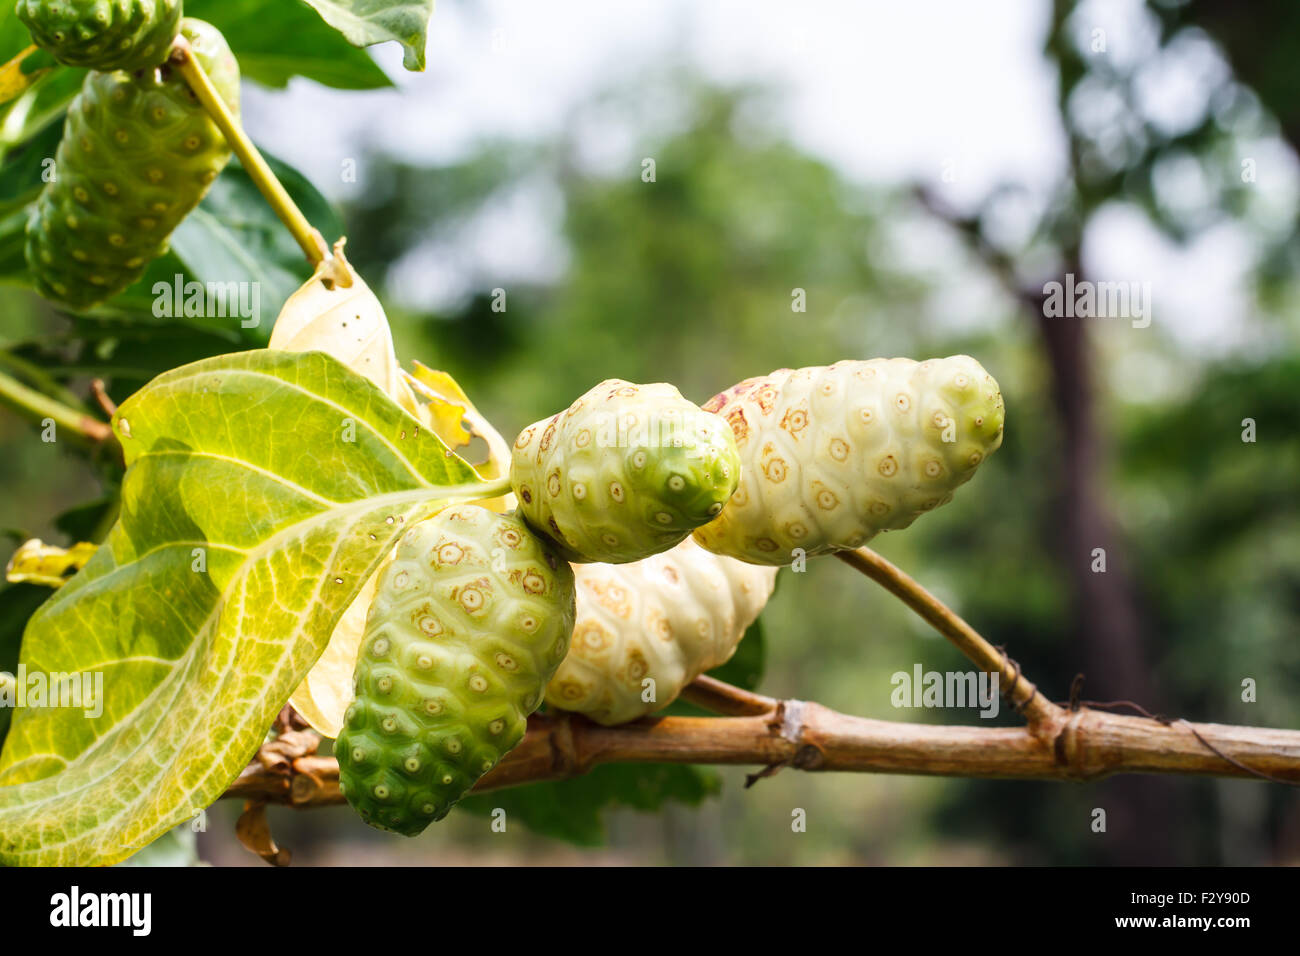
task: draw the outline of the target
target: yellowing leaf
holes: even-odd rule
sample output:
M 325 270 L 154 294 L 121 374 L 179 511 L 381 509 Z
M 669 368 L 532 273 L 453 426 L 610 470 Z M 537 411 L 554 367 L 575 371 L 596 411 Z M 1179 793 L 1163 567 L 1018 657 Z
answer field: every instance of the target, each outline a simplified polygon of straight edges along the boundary
M 6 103 L 22 94 L 57 64 L 49 54 L 33 45 L 22 51 L 0 67 L 0 104 Z
M 445 372 L 429 368 L 417 361 L 413 363 L 415 371 L 407 379 L 415 393 L 424 404 L 431 425 L 442 440 L 454 449 L 465 446 L 474 437 L 482 438 L 488 449 L 488 459 L 479 463 L 471 462 L 483 478 L 500 478 L 508 472 L 510 457 L 510 447 L 498 431 L 478 411 L 452 376 Z M 440 422 L 449 422 L 454 417 L 454 423 L 440 427 Z
M 30 674 L 100 677 L 102 689 L 80 707 L 16 707 L 0 758 L 0 865 L 106 865 L 124 858 L 216 800 L 254 755 L 276 713 L 322 653 L 339 620 L 407 527 L 451 503 L 495 493 L 441 442 L 366 380 L 327 355 L 262 350 L 208 359 L 165 373 L 122 404 L 113 422 L 127 462 L 119 521 L 82 571 L 37 610 L 23 634 L 20 664 Z
M 44 544 L 40 539 L 31 539 L 17 549 L 6 567 L 6 579 L 12 583 L 28 582 L 58 588 L 68 581 L 95 553 L 97 544 L 81 542 L 68 549 L 57 546 Z
M 318 732 L 329 738 L 335 738 L 342 728 L 344 711 L 352 698 L 351 682 L 360 645 L 363 638 L 368 611 L 376 593 L 379 576 L 391 558 L 391 554 L 367 581 L 335 627 L 327 647 L 303 681 L 290 697 L 290 702 L 298 713 Z

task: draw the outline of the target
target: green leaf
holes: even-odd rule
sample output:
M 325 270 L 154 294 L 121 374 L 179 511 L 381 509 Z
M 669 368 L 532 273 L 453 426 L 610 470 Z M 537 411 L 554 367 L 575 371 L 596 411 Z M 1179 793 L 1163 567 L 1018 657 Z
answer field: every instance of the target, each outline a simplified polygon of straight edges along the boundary
M 656 811 L 669 801 L 695 806 L 720 792 L 720 780 L 713 771 L 695 766 L 671 764 L 608 764 L 598 766 L 585 775 L 562 781 L 533 784 L 464 798 L 458 805 L 459 809 L 486 816 L 498 808 L 505 810 L 507 822 L 519 821 L 535 832 L 583 846 L 600 846 L 606 838 L 602 812 L 619 806 L 645 811 Z
M 473 470 L 368 381 L 325 354 L 259 350 L 205 360 L 164 374 L 123 404 L 113 422 L 129 466 L 122 485 L 121 517 L 89 564 L 34 614 L 24 635 L 21 660 L 28 674 L 102 675 L 101 714 L 83 707 L 22 706 L 15 713 L 0 761 L 0 864 L 113 864 L 214 801 L 253 756 L 274 716 L 320 654 L 342 613 L 405 528 L 449 501 L 484 496 Z
M 19 280 L 25 283 L 27 279 L 27 268 L 24 251 L 25 243 L 25 227 L 28 216 L 26 210 L 20 209 L 0 219 L 0 281 L 9 282 Z
M 0 63 L 6 62 L 30 45 L 32 41 L 26 28 L 18 18 L 15 11 L 16 4 L 5 1 L 0 7 Z
M 404 49 L 404 67 L 411 71 L 424 71 L 428 29 L 434 10 L 435 0 L 306 0 L 328 24 L 340 32 L 351 43 L 357 46 L 366 46 L 387 41 L 398 41 Z
M 212 23 L 221 30 L 239 61 L 243 76 L 269 87 L 283 88 L 293 76 L 302 76 L 333 88 L 364 90 L 391 86 L 392 82 L 367 53 L 348 43 L 304 3 L 294 0 L 186 0 L 185 13 Z
M 0 215 L 7 215 L 17 210 L 21 210 L 36 198 L 44 184 L 42 177 L 46 159 L 53 159 L 62 135 L 61 124 L 54 124 L 47 127 L 21 147 L 11 151 L 0 166 Z

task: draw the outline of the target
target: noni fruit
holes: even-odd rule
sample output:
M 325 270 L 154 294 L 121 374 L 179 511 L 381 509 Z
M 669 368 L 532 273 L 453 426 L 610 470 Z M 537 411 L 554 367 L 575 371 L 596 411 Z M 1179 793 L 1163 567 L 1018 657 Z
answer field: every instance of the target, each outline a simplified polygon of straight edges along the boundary
M 45 185 L 27 222 L 26 258 L 38 292 L 74 308 L 86 308 L 110 298 L 141 276 L 149 262 L 167 251 L 170 234 L 203 197 L 228 160 L 231 150 L 178 71 L 166 65 L 142 74 L 90 72 L 69 108 L 55 163 L 55 180 Z M 181 28 L 226 104 L 238 112 L 240 71 L 221 33 L 205 22 L 186 18 Z
M 547 687 L 546 699 L 549 706 L 581 713 L 604 725 L 624 723 L 666 707 L 695 677 L 727 661 L 772 594 L 777 571 L 707 552 L 688 537 L 673 549 L 630 564 L 581 564 L 573 566 L 577 585 L 577 617 L 570 651 Z
M 134 71 L 157 66 L 164 61 L 179 30 L 182 13 L 182 0 L 18 0 L 16 15 L 27 27 L 34 42 L 64 64 L 104 71 L 119 70 Z
M 574 619 L 575 600 L 573 571 L 515 515 L 500 515 L 476 505 L 457 505 L 417 523 L 401 537 L 395 555 L 380 577 L 354 674 L 354 695 L 335 745 L 342 791 L 350 803 L 370 825 L 413 836 L 441 817 L 524 736 L 527 716 L 542 703 L 544 688 L 568 650 Z
M 759 564 L 788 565 L 797 557 L 855 548 L 882 531 L 906 528 L 920 515 L 949 501 L 953 493 L 1002 442 L 1004 407 L 998 384 L 975 359 L 960 355 L 921 362 L 901 358 L 840 362 L 832 366 L 782 370 L 740 383 L 704 405 L 731 424 L 743 462 L 739 488 L 718 518 L 695 532 L 696 540 L 711 551 Z
M 673 386 L 665 384 L 637 385 L 611 378 L 590 389 L 565 411 L 523 429 L 514 444 L 510 479 L 523 515 L 535 529 L 550 536 L 569 561 L 621 563 L 634 561 L 672 548 L 696 528 L 718 515 L 736 488 L 740 473 L 735 441 L 724 420 L 685 400 Z

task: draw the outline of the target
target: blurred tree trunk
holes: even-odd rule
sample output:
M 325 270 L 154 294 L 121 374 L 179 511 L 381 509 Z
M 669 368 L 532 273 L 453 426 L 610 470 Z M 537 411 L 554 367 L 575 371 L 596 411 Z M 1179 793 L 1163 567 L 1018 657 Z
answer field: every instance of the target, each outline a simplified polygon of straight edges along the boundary
M 1086 330 L 1089 319 L 1047 317 L 1042 292 L 1027 290 L 1021 294 L 1036 321 L 1052 376 L 1051 389 L 1060 425 L 1061 467 L 1054 511 L 1059 560 L 1066 572 L 1071 592 L 1073 632 L 1067 635 L 1078 655 L 1085 678 L 1084 697 L 1094 700 L 1131 700 L 1154 712 L 1160 707 L 1159 694 L 1151 679 L 1143 617 L 1125 563 L 1125 554 L 1106 505 L 1103 484 L 1105 453 L 1097 422 L 1093 360 Z M 1173 782 L 1154 777 L 1106 780 L 1099 788 L 1107 815 L 1106 861 L 1122 865 L 1177 865 L 1185 856 L 1174 837 L 1186 812 L 1186 802 Z M 1067 256 L 1066 271 L 1084 279 L 1076 250 Z M 1093 570 L 1098 550 L 1104 554 L 1105 572 Z
M 1085 677 L 1085 698 L 1098 701 L 1129 700 L 1157 713 L 1163 704 L 1150 676 L 1146 623 L 1126 567 L 1124 551 L 1104 499 L 1105 447 L 1097 421 L 1092 354 L 1087 333 L 1088 319 L 1047 316 L 1045 289 L 1027 284 L 1017 273 L 1015 263 L 985 238 L 979 217 L 958 215 L 933 193 L 920 186 L 914 193 L 925 208 L 957 230 L 1016 298 L 1038 330 L 1051 374 L 1050 388 L 1060 427 L 1060 465 L 1051 516 L 1051 528 L 1070 591 L 1072 627 L 1065 637 Z M 1106 862 L 1123 865 L 1177 865 L 1187 856 L 1175 834 L 1182 833 L 1189 807 L 1184 791 L 1168 779 L 1127 777 L 1108 780 L 1098 786 L 1107 815 L 1108 834 L 1101 854 Z M 1073 273 L 1077 284 L 1085 279 L 1080 256 L 1081 227 L 1075 226 L 1060 244 L 1062 273 Z M 1105 572 L 1093 572 L 1095 549 L 1105 553 Z

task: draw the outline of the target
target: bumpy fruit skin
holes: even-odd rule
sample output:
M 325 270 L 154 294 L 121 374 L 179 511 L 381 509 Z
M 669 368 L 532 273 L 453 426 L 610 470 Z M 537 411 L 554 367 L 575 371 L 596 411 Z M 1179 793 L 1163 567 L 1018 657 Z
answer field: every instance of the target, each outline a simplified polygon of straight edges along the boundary
M 740 383 L 704 405 L 730 423 L 743 459 L 740 486 L 719 517 L 694 533 L 697 541 L 711 551 L 759 564 L 789 565 L 800 548 L 808 556 L 857 547 L 881 531 L 905 528 L 922 514 L 950 501 L 955 488 L 970 479 L 979 464 L 1001 444 L 1005 409 L 997 383 L 973 357 L 960 355 L 921 362 L 901 358 L 840 362 L 832 366 L 782 370 Z
M 581 713 L 604 725 L 628 722 L 668 706 L 695 677 L 727 661 L 772 594 L 777 568 L 761 567 L 707 552 L 689 537 L 671 550 L 628 565 L 582 564 L 573 566 L 577 584 L 577 617 L 570 651 L 546 689 L 546 701 L 550 706 Z M 654 680 L 654 701 L 642 700 L 646 678 Z
M 34 42 L 64 64 L 104 71 L 117 70 L 135 71 L 159 65 L 166 59 L 172 42 L 179 31 L 182 14 L 182 0 L 19 0 L 16 10 L 19 19 L 27 26 Z
M 636 385 L 612 378 L 592 388 L 565 411 L 523 429 L 513 446 L 511 481 L 523 515 L 534 528 L 550 537 L 569 561 L 620 563 L 635 561 L 672 548 L 696 528 L 718 515 L 736 488 L 740 473 L 735 440 L 723 420 L 687 401 L 669 384 Z
M 414 525 L 400 540 L 395 556 L 382 572 L 354 675 L 355 696 L 335 745 L 341 788 L 349 803 L 373 826 L 413 836 L 444 816 L 466 791 L 524 736 L 527 716 L 541 704 L 544 688 L 568 650 L 574 619 L 575 594 L 572 570 L 515 515 L 499 515 L 477 505 L 459 505 Z
M 142 275 L 149 262 L 167 252 L 169 235 L 200 201 L 231 155 L 221 132 L 210 119 L 178 71 L 166 66 L 143 74 L 91 72 L 69 108 L 54 167 L 57 179 L 45 185 L 27 222 L 26 257 L 37 290 L 45 297 L 77 309 L 93 306 L 118 293 Z M 206 22 L 185 18 L 181 28 L 224 101 L 238 113 L 240 71 L 221 33 Z

